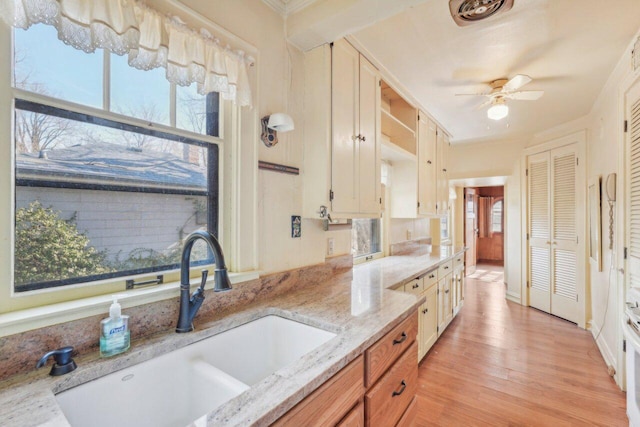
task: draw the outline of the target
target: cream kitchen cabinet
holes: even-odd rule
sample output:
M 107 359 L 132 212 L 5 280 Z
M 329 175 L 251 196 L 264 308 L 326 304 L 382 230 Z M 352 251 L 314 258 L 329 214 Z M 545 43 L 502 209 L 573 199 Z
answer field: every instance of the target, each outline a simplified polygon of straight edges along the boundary
M 438 336 L 440 336 L 444 331 L 453 318 L 452 297 L 453 261 L 448 261 L 438 267 L 438 286 L 437 290 L 438 302 Z
M 438 288 L 437 283 L 437 270 L 434 270 L 427 273 L 406 283 L 397 290 L 404 290 L 404 292 L 413 294 L 419 297 L 425 297 L 425 302 L 419 307 L 418 316 L 418 332 L 417 336 L 418 346 L 418 362 L 422 359 L 433 345 L 438 337 L 438 303 L 437 292 Z
M 436 197 L 437 201 L 436 212 L 440 217 L 448 214 L 449 204 L 448 160 L 449 150 L 449 136 L 439 128 L 437 134 L 437 193 Z
M 419 115 L 418 128 L 418 214 L 422 216 L 435 216 L 437 213 L 438 166 L 437 149 L 437 125 L 422 112 Z
M 453 290 L 453 315 L 455 316 L 460 310 L 464 302 L 465 281 L 464 270 L 464 254 L 460 254 L 454 258 L 453 265 L 453 276 L 452 280 Z
M 329 45 L 324 45 L 305 53 L 305 130 L 303 174 L 303 216 L 311 218 L 350 218 L 379 217 L 381 208 L 380 165 L 380 75 L 373 65 L 344 39 Z

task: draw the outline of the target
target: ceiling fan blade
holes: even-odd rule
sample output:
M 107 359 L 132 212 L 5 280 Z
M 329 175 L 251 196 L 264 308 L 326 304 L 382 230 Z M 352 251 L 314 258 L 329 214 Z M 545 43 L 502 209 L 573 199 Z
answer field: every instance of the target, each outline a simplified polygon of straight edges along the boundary
M 491 104 L 492 100 L 491 99 L 484 102 L 476 107 L 475 110 L 480 110 L 487 106 Z
M 520 91 L 504 95 L 506 99 L 507 98 L 517 100 L 536 100 L 543 96 L 544 91 L 539 91 Z
M 503 87 L 503 91 L 509 92 L 517 90 L 523 86 L 531 82 L 533 80 L 529 76 L 520 74 L 518 74 L 508 81 Z

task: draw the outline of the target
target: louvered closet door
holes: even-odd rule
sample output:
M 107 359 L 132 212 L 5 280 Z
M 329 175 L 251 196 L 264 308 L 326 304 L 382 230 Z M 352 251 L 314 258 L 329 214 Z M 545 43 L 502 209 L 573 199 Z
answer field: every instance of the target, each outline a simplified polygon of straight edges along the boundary
M 551 314 L 577 323 L 578 314 L 577 299 L 578 235 L 577 224 L 577 154 L 575 145 L 566 146 L 551 151 L 551 222 L 552 226 L 551 253 Z
M 578 271 L 578 227 L 577 148 L 575 144 L 570 145 L 528 157 L 529 242 L 529 301 L 531 306 L 573 322 L 578 322 L 577 282 L 579 276 Z
M 550 250 L 551 240 L 550 197 L 550 157 L 549 152 L 528 156 L 528 181 L 529 223 L 529 301 L 531 306 L 547 312 L 551 312 L 551 254 Z
M 629 187 L 627 206 L 628 206 L 626 227 L 627 231 L 625 234 L 627 239 L 626 244 L 628 249 L 627 272 L 627 286 L 640 287 L 640 83 L 638 83 L 626 94 L 626 119 L 628 124 L 627 139 L 627 169 L 628 173 L 627 180 Z

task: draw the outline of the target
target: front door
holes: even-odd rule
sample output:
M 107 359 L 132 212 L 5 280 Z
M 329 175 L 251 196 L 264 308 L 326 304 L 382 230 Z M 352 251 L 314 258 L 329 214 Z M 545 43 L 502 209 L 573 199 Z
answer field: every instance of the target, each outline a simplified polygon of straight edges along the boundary
M 468 249 L 465 255 L 465 271 L 466 275 L 474 273 L 476 269 L 477 251 L 478 213 L 478 197 L 475 188 L 465 188 L 464 201 L 465 205 L 464 209 L 465 213 L 465 245 Z

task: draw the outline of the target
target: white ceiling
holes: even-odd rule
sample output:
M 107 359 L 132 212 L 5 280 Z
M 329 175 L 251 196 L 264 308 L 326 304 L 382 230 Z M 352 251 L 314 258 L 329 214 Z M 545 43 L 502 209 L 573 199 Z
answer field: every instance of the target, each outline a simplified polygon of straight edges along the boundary
M 423 107 L 453 135 L 452 142 L 528 138 L 534 134 L 581 117 L 588 113 L 618 60 L 639 28 L 640 0 L 516 0 L 510 11 L 466 27 L 458 27 L 451 18 L 447 0 L 429 0 L 354 33 L 353 37 L 406 88 Z M 455 93 L 486 92 L 487 86 L 481 83 L 512 76 L 525 73 L 535 79 L 522 90 L 545 90 L 544 96 L 537 101 L 508 101 L 510 115 L 498 123 L 487 118 L 486 109 L 476 110 L 486 97 L 456 97 Z
M 391 75 L 414 100 L 428 111 L 452 136 L 452 143 L 519 139 L 528 141 L 533 135 L 582 117 L 588 113 L 618 60 L 639 28 L 640 0 L 514 0 L 514 7 L 509 11 L 466 27 L 458 27 L 450 16 L 449 0 L 262 0 L 285 17 L 289 42 L 304 50 L 348 35 Z M 536 101 L 509 100 L 510 114 L 505 120 L 493 121 L 487 118 L 485 109 L 476 109 L 487 98 L 454 96 L 458 93 L 486 92 L 490 81 L 501 78 L 510 78 L 517 74 L 526 74 L 535 79 L 522 90 L 545 90 L 544 96 Z

